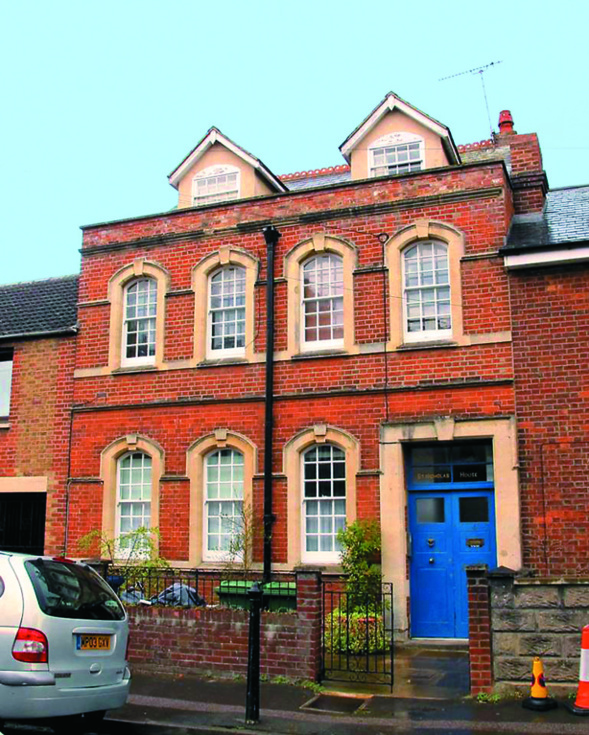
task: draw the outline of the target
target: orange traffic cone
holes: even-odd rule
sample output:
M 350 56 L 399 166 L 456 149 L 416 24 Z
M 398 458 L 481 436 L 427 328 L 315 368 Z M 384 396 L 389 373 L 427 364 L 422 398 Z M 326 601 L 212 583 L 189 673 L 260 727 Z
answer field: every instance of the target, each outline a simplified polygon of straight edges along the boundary
M 589 715 L 589 625 L 583 628 L 582 632 L 579 682 L 576 699 L 574 704 L 568 708 L 575 714 L 580 715 Z
M 539 657 L 535 657 L 533 662 L 532 683 L 530 697 L 526 698 L 522 703 L 523 707 L 531 710 L 540 711 L 546 711 L 557 707 L 557 702 L 548 695 L 544 675 L 542 662 Z

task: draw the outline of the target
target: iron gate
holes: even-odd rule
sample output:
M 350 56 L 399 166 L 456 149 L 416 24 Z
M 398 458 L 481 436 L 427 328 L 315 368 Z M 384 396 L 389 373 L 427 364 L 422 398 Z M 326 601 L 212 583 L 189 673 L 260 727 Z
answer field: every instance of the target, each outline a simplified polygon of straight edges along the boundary
M 392 689 L 394 680 L 393 655 L 393 583 L 383 583 L 380 595 L 353 600 L 346 589 L 345 581 L 323 581 L 322 586 L 322 680 L 356 682 L 388 685 Z

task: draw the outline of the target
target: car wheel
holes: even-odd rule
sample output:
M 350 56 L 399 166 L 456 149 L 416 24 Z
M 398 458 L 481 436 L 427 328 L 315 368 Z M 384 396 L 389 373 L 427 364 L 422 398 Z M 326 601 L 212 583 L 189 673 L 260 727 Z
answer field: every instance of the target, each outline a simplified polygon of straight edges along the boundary
M 83 719 L 83 724 L 86 729 L 94 728 L 100 725 L 106 715 L 106 711 L 92 711 L 84 714 Z
M 83 717 L 80 713 L 77 715 L 72 715 L 52 718 L 49 724 L 56 734 L 61 735 L 75 735 L 84 732 Z

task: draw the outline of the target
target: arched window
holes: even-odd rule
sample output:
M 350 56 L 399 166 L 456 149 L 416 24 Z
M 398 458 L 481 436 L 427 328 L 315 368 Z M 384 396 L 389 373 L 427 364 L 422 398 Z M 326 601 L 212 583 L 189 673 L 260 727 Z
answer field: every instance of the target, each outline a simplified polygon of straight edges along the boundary
M 409 342 L 427 339 L 446 338 L 452 334 L 451 299 L 448 254 L 447 245 L 434 240 L 418 241 L 403 251 L 403 292 L 405 340 Z
M 119 550 L 123 556 L 132 552 L 141 551 L 132 548 L 133 540 L 124 536 L 141 528 L 150 528 L 151 524 L 152 478 L 152 458 L 143 452 L 136 451 L 126 453 L 119 458 L 117 464 L 117 483 L 115 529 L 115 536 L 118 540 Z
M 204 529 L 203 537 L 204 541 L 203 560 L 231 559 L 236 560 L 243 554 L 239 537 L 244 530 L 244 457 L 242 453 L 229 447 L 209 453 L 205 458 Z
M 311 258 L 303 263 L 301 269 L 301 279 L 303 283 L 302 312 L 302 346 L 307 349 L 315 349 L 325 347 L 343 347 L 344 333 L 344 288 L 343 261 L 341 257 L 332 253 L 325 253 Z
M 157 288 L 157 282 L 150 278 L 144 278 L 133 281 L 125 288 L 122 339 L 122 358 L 121 363 L 125 365 L 153 363 L 155 361 L 156 347 Z
M 302 454 L 302 470 L 303 486 L 302 499 L 303 507 L 302 512 L 303 530 L 302 561 L 319 561 L 334 562 L 338 561 L 341 548 L 337 540 L 337 532 L 346 526 L 346 465 L 345 454 L 343 450 L 331 444 L 318 444 L 309 448 Z
M 222 355 L 227 356 L 245 354 L 246 316 L 246 273 L 245 268 L 231 265 L 223 268 L 212 275 L 209 280 L 208 341 L 208 356 Z

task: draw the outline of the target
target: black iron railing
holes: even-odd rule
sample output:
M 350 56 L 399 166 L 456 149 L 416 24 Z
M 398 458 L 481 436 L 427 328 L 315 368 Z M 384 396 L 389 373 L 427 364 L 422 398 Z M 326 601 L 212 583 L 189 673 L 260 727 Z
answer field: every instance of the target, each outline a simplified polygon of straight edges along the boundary
M 327 680 L 364 682 L 387 685 L 392 689 L 394 680 L 393 653 L 393 588 L 391 583 L 382 584 L 380 592 L 365 595 L 361 598 L 347 591 L 345 580 L 323 581 L 322 679 Z
M 249 608 L 248 593 L 254 581 L 262 581 L 262 573 L 237 571 L 231 572 L 225 569 L 186 569 L 166 567 L 156 568 L 129 565 L 127 566 L 111 566 L 101 571 L 125 604 L 144 604 L 192 607 L 218 605 L 244 609 Z M 279 575 L 271 582 L 264 585 L 263 608 L 275 611 L 286 611 L 296 609 L 296 583 L 294 575 Z

